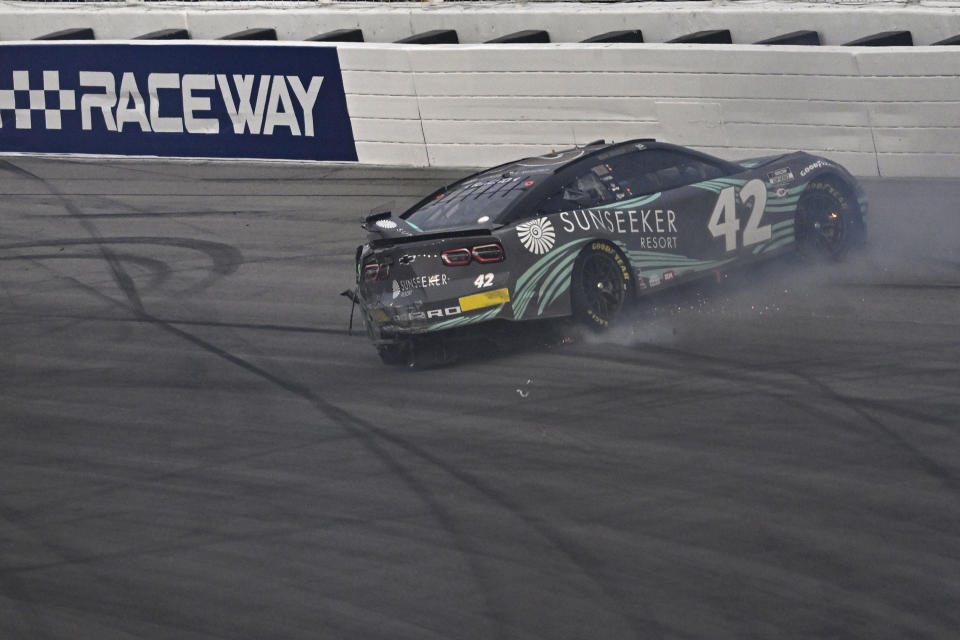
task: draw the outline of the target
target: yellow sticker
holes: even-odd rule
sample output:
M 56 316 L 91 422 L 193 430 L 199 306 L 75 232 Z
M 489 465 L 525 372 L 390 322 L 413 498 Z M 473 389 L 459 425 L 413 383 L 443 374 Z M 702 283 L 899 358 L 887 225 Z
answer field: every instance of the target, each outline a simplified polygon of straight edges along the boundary
M 503 288 L 470 295 L 459 298 L 459 304 L 462 311 L 465 312 L 506 303 L 510 301 L 509 292 L 507 288 Z

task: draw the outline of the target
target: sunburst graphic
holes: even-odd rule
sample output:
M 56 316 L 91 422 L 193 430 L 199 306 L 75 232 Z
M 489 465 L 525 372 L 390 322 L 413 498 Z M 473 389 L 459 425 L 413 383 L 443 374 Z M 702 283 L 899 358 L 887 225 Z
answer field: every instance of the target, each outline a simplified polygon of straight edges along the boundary
M 545 254 L 554 246 L 555 240 L 555 232 L 552 223 L 546 218 L 540 218 L 524 223 L 517 226 L 518 237 L 525 248 L 535 254 Z

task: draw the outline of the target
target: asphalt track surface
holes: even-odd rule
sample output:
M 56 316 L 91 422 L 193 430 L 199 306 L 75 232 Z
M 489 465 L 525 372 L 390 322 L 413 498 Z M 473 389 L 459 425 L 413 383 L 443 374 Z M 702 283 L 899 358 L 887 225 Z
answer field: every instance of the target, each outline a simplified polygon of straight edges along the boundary
M 352 284 L 352 252 L 362 237 L 357 218 L 382 202 L 407 203 L 451 177 L 449 171 L 9 158 L 0 160 L 0 482 L 0 639 L 249 638 L 449 639 L 790 638 L 957 638 L 960 615 L 960 183 L 952 181 L 872 181 L 865 184 L 872 204 L 869 248 L 839 265 L 794 265 L 674 294 L 637 309 L 627 324 L 602 337 L 542 342 L 529 330 L 449 366 L 419 371 L 382 366 L 363 333 L 347 336 L 349 303 L 337 294 Z

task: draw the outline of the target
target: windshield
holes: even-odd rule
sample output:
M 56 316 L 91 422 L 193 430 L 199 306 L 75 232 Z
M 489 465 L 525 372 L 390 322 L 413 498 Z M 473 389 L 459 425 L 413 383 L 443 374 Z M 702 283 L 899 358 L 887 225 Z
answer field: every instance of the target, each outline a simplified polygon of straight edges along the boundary
M 456 185 L 403 216 L 407 222 L 422 230 L 434 230 L 470 226 L 485 225 L 498 222 L 501 214 L 527 192 L 536 182 L 530 175 L 507 172 L 483 175 Z

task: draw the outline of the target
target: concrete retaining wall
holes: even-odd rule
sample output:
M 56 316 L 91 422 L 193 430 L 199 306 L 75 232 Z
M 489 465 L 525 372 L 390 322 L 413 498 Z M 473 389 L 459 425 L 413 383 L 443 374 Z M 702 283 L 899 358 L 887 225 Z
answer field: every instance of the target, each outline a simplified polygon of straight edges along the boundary
M 462 3 L 379 3 L 258 5 L 254 3 L 142 3 L 132 0 L 128 3 L 73 3 L 50 5 L 9 1 L 0 6 L 0 40 L 31 39 L 50 32 L 73 27 L 92 27 L 98 39 L 126 39 L 164 28 L 187 28 L 194 39 L 215 39 L 234 32 L 257 27 L 275 27 L 280 40 L 303 40 L 319 33 L 342 28 L 362 28 L 367 42 L 393 42 L 413 34 L 435 29 L 456 29 L 461 43 L 478 43 L 522 29 L 547 29 L 553 42 L 578 42 L 590 36 L 614 30 L 642 29 L 646 42 L 662 42 L 693 32 L 712 29 L 730 29 L 734 43 L 750 43 L 803 28 L 818 31 L 824 45 L 838 45 L 878 32 L 907 29 L 913 33 L 914 44 L 927 45 L 960 33 L 960 6 L 949 2 L 852 5 L 805 4 L 798 2 L 661 2 L 601 4 L 576 2 L 512 4 L 488 2 Z
M 921 46 L 900 48 L 650 44 L 407 45 L 371 42 L 337 46 L 360 162 L 375 164 L 482 166 L 602 138 L 653 137 L 695 147 L 731 159 L 803 149 L 835 159 L 861 176 L 960 176 L 960 46 Z M 93 26 L 98 38 L 127 38 L 160 28 L 190 28 L 194 38 L 213 38 L 251 27 L 276 26 L 281 39 L 298 40 L 335 28 L 362 27 L 368 40 L 391 40 L 435 28 L 457 28 L 462 41 L 481 40 L 524 28 L 547 28 L 555 40 L 577 40 L 603 31 L 640 27 L 649 42 L 710 28 L 731 28 L 735 40 L 748 42 L 803 27 L 817 29 L 826 43 L 836 43 L 883 30 L 910 29 L 920 45 L 960 33 L 960 10 L 954 7 L 900 6 L 838 6 L 762 3 L 753 6 L 673 2 L 630 5 L 461 5 L 369 5 L 223 9 L 201 4 L 170 6 L 59 5 L 49 8 L 14 3 L 0 7 L 0 39 L 28 38 L 68 27 Z
M 906 176 L 915 175 L 955 176 L 960 174 L 960 47 L 891 48 L 722 46 L 674 45 L 558 45 L 415 46 L 411 45 L 343 45 L 339 48 L 345 88 L 361 162 L 448 166 L 481 166 L 601 138 L 620 140 L 635 137 L 652 137 L 692 146 L 730 159 L 803 149 L 838 160 L 860 175 Z

